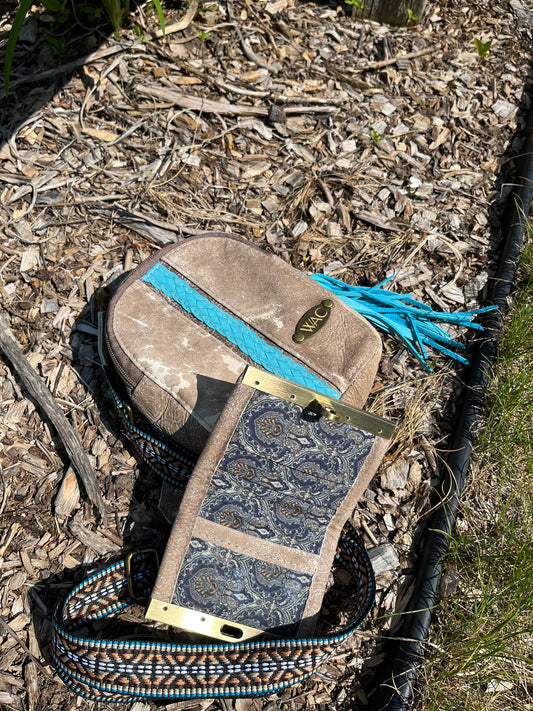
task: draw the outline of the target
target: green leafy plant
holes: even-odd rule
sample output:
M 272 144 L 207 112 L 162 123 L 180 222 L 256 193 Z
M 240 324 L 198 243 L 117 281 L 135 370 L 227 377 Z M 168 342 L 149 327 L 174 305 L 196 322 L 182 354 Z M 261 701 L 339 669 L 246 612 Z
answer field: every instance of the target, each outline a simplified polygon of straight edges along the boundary
M 202 5 L 200 6 L 199 6 L 194 16 L 193 20 L 195 21 L 202 17 L 203 14 L 206 13 L 211 12 L 215 12 L 216 8 L 212 6 L 206 5 Z
M 382 137 L 377 133 L 378 132 L 374 129 L 371 130 L 371 135 L 372 139 L 376 144 L 380 142 L 382 139 Z
M 165 35 L 165 23 L 164 16 L 160 0 L 152 0 L 152 3 L 156 10 L 160 26 L 164 37 Z
M 135 28 L 135 34 L 138 40 L 139 39 L 142 43 L 146 43 L 148 38 L 144 35 L 141 28 L 137 25 Z
M 477 38 L 474 39 L 474 44 L 477 50 L 480 59 L 484 59 L 488 54 L 490 50 L 492 44 L 492 40 L 488 40 L 486 43 Z
M 95 7 L 91 5 L 82 5 L 77 11 L 84 14 L 86 18 L 90 21 L 97 21 L 101 20 L 104 14 L 104 10 L 103 7 Z
M 408 24 L 412 22 L 416 22 L 418 19 L 417 15 L 408 7 L 406 7 L 406 9 L 408 17 Z
M 111 25 L 116 32 L 122 25 L 123 20 L 129 15 L 130 4 L 129 0 L 100 0 Z
M 345 0 L 346 4 L 352 6 L 357 9 L 362 10 L 364 9 L 364 0 Z
M 46 35 L 43 39 L 53 46 L 60 57 L 65 57 L 65 36 L 58 38 L 50 35 Z
M 200 40 L 205 41 L 209 41 L 211 38 L 211 36 L 209 32 L 206 32 L 202 30 L 197 33 L 197 36 Z

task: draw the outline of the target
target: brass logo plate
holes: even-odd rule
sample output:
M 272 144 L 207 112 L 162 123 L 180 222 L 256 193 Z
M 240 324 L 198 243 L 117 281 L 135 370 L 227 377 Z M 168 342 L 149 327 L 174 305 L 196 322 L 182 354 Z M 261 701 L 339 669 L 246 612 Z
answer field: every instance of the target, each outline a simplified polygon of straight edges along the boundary
M 319 304 L 313 307 L 306 312 L 299 321 L 296 327 L 295 332 L 292 338 L 294 342 L 301 343 L 319 331 L 329 318 L 333 304 L 332 299 L 325 299 Z

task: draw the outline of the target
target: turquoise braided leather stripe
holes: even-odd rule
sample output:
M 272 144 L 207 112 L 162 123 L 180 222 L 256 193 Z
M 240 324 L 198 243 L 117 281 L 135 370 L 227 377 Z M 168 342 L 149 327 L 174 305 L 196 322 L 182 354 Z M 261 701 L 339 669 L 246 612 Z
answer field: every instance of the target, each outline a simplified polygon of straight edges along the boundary
M 340 394 L 300 364 L 294 361 L 277 348 L 267 343 L 254 331 L 236 318 L 220 309 L 174 273 L 158 262 L 141 279 L 180 305 L 186 311 L 238 347 L 241 352 L 249 357 L 258 365 L 272 373 L 330 397 L 338 399 Z

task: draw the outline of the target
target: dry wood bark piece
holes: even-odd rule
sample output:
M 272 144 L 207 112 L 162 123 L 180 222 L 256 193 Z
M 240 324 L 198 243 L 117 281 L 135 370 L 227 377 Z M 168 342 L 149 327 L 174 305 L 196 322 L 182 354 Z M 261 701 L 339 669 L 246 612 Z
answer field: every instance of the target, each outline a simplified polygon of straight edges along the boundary
M 8 623 L 0 616 L 0 629 L 14 639 L 28 657 L 45 676 L 49 677 L 50 675 L 49 671 L 41 664 L 37 658 L 33 655 L 28 647 L 20 638 Z
M 136 91 L 142 94 L 169 102 L 183 108 L 208 113 L 224 115 L 256 116 L 265 118 L 269 118 L 272 109 L 262 106 L 258 106 L 224 103 L 185 94 L 161 87 L 137 86 Z M 337 106 L 319 105 L 287 106 L 283 108 L 286 114 L 331 113 L 337 110 Z
M 12 332 L 6 314 L 0 314 L 0 349 L 4 355 L 11 363 L 23 381 L 29 393 L 36 401 L 49 418 L 56 429 L 69 456 L 84 485 L 90 500 L 97 508 L 102 518 L 103 523 L 107 526 L 107 516 L 103 499 L 98 487 L 96 478 L 86 454 L 83 449 L 79 437 L 70 424 L 48 389 L 28 362 Z
M 61 484 L 54 500 L 54 510 L 56 515 L 67 516 L 73 511 L 74 507 L 78 504 L 80 491 L 77 480 L 73 468 L 69 466 L 62 480 Z
M 97 208 L 91 211 L 95 214 L 99 215 L 104 218 L 111 220 L 132 230 L 158 244 L 163 245 L 178 241 L 181 233 L 188 235 L 198 234 L 201 230 L 196 230 L 180 225 L 174 225 L 140 213 L 135 211 L 130 211 L 116 206 L 111 208 Z
M 181 20 L 164 27 L 164 29 L 158 30 L 150 35 L 151 39 L 159 39 L 172 33 L 180 31 L 187 28 L 192 22 L 198 9 L 199 4 L 199 0 L 192 0 L 187 11 Z
M 355 71 L 372 71 L 396 64 L 396 63 L 420 57 L 439 51 L 442 49 L 440 45 L 434 45 L 432 47 L 417 51 L 401 55 L 384 60 L 372 63 L 363 67 L 356 67 Z
M 391 223 L 387 220 L 378 215 L 366 210 L 359 210 L 355 212 L 357 218 L 365 222 L 385 230 L 395 231 L 399 231 L 401 229 L 399 227 Z
M 69 523 L 69 528 L 72 534 L 85 546 L 89 548 L 99 555 L 102 556 L 117 552 L 121 549 L 117 544 L 87 528 L 84 524 L 80 516 L 76 515 L 73 520 Z
M 135 89 L 140 93 L 155 98 L 170 102 L 183 108 L 199 111 L 203 113 L 215 113 L 225 115 L 242 115 L 268 117 L 268 109 L 264 107 L 250 106 L 233 104 L 218 102 L 194 96 L 186 95 L 176 91 L 159 87 L 153 87 L 139 86 Z
M 36 667 L 34 661 L 29 661 L 24 668 L 24 676 L 26 684 L 27 701 L 28 711 L 34 711 L 39 708 L 39 682 Z

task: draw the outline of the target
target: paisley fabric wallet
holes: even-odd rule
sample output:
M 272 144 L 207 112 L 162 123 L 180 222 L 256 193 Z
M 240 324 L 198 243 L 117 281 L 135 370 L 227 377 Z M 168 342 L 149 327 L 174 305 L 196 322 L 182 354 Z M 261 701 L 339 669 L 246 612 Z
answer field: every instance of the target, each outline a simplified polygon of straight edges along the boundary
M 146 614 L 148 618 L 214 638 L 234 642 L 249 639 L 264 633 L 275 636 L 307 636 L 312 634 L 326 587 L 341 530 L 378 466 L 394 428 L 392 423 L 251 366 L 235 387 L 195 467 L 176 518 Z

